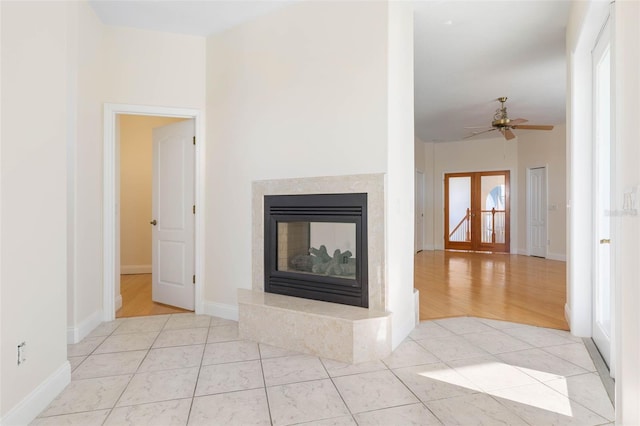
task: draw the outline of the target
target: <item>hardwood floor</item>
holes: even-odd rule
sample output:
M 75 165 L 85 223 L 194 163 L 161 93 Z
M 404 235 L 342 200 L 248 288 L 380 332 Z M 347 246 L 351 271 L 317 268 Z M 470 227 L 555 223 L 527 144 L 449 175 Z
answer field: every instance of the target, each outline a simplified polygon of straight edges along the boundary
M 566 300 L 566 263 L 562 262 L 520 255 L 442 251 L 423 251 L 415 255 L 415 286 L 420 292 L 420 319 L 424 320 L 467 315 L 516 322 L 545 327 L 568 330 L 568 326 L 564 318 L 564 307 Z
M 134 274 L 132 275 L 121 275 L 121 293 L 123 300 L 123 307 L 116 312 L 116 318 L 168 314 L 186 312 L 192 312 L 183 309 L 158 303 L 152 301 L 151 297 L 151 274 Z

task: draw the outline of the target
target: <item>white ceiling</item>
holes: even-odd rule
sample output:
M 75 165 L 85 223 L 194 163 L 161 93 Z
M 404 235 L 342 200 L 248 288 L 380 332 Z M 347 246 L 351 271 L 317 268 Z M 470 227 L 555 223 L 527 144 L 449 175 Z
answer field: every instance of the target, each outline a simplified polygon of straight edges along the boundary
M 530 124 L 560 124 L 565 122 L 565 30 L 569 8 L 569 0 L 535 0 L 474 1 L 442 0 L 440 1 L 415 1 L 415 118 L 416 134 L 422 141 L 445 141 L 460 140 L 473 131 L 464 127 L 489 125 L 498 103 L 493 100 L 501 96 L 510 97 L 507 103 L 510 118 L 527 118 Z M 199 0 L 90 0 L 90 4 L 105 24 L 205 36 L 220 32 L 298 0 Z M 476 137 L 495 137 L 495 132 Z
M 495 99 L 502 96 L 508 96 L 507 106 L 510 118 L 527 118 L 530 124 L 560 124 L 565 122 L 565 88 L 566 84 L 565 31 L 569 8 L 568 1 L 440 1 L 418 2 L 415 13 L 415 76 L 415 123 L 417 136 L 424 141 L 443 141 L 460 140 L 476 129 L 464 129 L 468 126 L 489 125 L 499 104 Z M 496 137 L 495 132 L 490 132 L 482 137 Z

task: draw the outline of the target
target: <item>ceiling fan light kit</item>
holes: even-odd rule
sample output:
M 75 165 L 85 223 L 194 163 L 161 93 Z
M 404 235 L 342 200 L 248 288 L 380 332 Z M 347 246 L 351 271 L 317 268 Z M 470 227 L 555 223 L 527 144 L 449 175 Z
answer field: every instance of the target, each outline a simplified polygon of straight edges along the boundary
M 474 132 L 469 136 L 465 137 L 465 139 L 492 131 L 497 130 L 504 136 L 506 140 L 510 140 L 516 137 L 512 130 L 515 129 L 542 130 L 553 130 L 553 125 L 524 125 L 528 120 L 521 118 L 519 118 L 512 120 L 508 118 L 507 109 L 505 105 L 508 98 L 506 97 L 500 97 L 496 99 L 501 105 L 496 111 L 492 120 L 490 129 L 478 132 Z

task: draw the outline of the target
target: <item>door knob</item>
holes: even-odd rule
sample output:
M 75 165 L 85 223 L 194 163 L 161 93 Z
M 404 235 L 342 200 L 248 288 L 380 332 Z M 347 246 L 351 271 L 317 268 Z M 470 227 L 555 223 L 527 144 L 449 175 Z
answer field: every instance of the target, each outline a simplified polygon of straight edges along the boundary
M 609 244 L 611 243 L 610 239 L 600 239 L 600 244 Z
M 154 220 L 150 221 L 150 224 L 154 226 L 158 225 L 157 224 L 157 222 L 154 218 Z

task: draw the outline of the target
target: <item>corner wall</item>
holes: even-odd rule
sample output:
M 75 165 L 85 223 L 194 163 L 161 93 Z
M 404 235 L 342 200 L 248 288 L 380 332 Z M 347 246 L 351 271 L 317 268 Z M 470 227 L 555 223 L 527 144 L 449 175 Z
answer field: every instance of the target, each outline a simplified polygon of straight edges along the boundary
M 299 2 L 207 39 L 207 138 L 210 144 L 207 150 L 207 191 L 215 196 L 207 200 L 207 210 L 210 220 L 206 236 L 208 262 L 204 298 L 209 302 L 204 311 L 220 315 L 237 315 L 237 288 L 251 288 L 251 271 L 248 267 L 251 257 L 251 182 L 259 180 L 381 173 L 400 174 L 387 181 L 390 198 L 387 202 L 398 202 L 400 212 L 391 207 L 392 223 L 387 223 L 387 231 L 395 231 L 399 225 L 396 221 L 410 212 L 409 223 L 413 223 L 413 135 L 409 134 L 408 145 L 402 129 L 404 122 L 390 124 L 391 114 L 408 111 L 389 106 L 390 73 L 401 75 L 389 67 L 389 56 L 403 53 L 390 51 L 389 6 L 386 2 Z M 413 280 L 390 272 L 389 280 L 402 279 L 399 288 L 412 287 Z M 406 183 L 407 175 L 396 170 L 402 165 L 411 176 L 407 188 L 398 191 L 399 184 Z M 405 154 L 388 153 L 394 141 Z M 407 101 L 404 86 L 394 86 L 402 90 L 399 105 Z M 407 249 L 412 253 L 412 232 Z M 404 239 L 405 230 L 398 237 Z M 405 267 L 405 261 L 396 266 Z
M 74 93 L 77 98 L 76 127 L 76 141 L 70 149 L 75 169 L 69 185 L 74 198 L 70 207 L 73 211 L 70 229 L 74 244 L 71 250 L 73 254 L 69 284 L 68 338 L 70 342 L 77 342 L 103 320 L 103 183 L 103 107 L 105 103 L 191 108 L 205 111 L 205 38 L 201 37 L 104 26 L 86 1 L 73 2 L 79 9 L 77 37 L 78 50 L 77 57 L 70 58 L 77 63 L 77 87 Z M 119 295 L 119 287 L 114 290 Z
M 518 235 L 519 239 L 518 254 L 528 254 L 527 209 L 527 177 L 528 169 L 538 167 L 546 167 L 547 171 L 547 259 L 566 261 L 566 125 L 556 125 L 552 131 L 535 131 L 523 132 L 517 137 L 518 151 L 518 172 L 517 181 L 519 196 L 518 211 L 520 215 Z
M 67 169 L 66 148 L 69 129 L 68 113 L 70 108 L 69 87 L 70 67 L 67 60 L 69 29 L 72 20 L 68 2 L 1 2 L 1 135 L 0 226 L 2 230 L 0 242 L 0 334 L 1 338 L 0 361 L 0 417 L 3 424 L 28 424 L 70 380 L 70 368 L 66 358 L 67 202 Z M 17 345 L 26 342 L 26 362 L 17 366 Z

